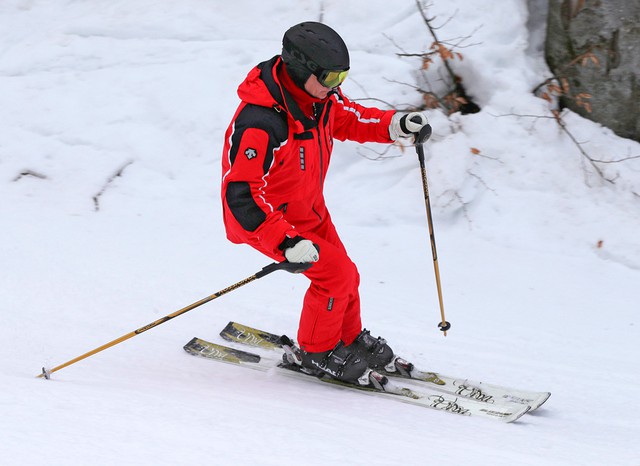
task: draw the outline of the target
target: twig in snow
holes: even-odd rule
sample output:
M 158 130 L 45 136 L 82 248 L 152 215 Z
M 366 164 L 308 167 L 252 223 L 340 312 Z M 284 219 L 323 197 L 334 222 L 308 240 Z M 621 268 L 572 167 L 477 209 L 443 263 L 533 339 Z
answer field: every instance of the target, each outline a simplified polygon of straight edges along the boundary
M 106 182 L 102 188 L 97 194 L 93 196 L 94 205 L 94 209 L 96 212 L 100 210 L 100 197 L 105 193 L 109 186 L 117 177 L 121 177 L 123 172 L 127 167 L 133 163 L 133 161 L 128 161 L 121 166 Z
M 25 170 L 15 177 L 12 181 L 16 182 L 23 178 L 28 176 L 37 178 L 42 179 L 47 179 L 47 176 L 45 175 L 29 169 L 28 169 L 26 170 Z

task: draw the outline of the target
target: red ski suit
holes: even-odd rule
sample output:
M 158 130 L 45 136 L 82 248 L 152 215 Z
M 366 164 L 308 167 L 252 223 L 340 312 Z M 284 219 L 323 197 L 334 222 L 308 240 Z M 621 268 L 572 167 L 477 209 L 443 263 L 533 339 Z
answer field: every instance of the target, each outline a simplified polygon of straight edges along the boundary
M 222 197 L 224 220 L 228 239 L 235 243 L 246 243 L 277 261 L 285 260 L 279 245 L 288 237 L 302 236 L 320 246 L 319 261 L 304 273 L 312 281 L 304 299 L 297 339 L 305 351 L 316 352 L 331 350 L 341 339 L 348 346 L 361 331 L 358 270 L 348 256 L 331 220 L 323 195 L 323 185 L 330 161 L 334 139 L 390 143 L 389 125 L 394 112 L 364 107 L 350 101 L 338 89 L 323 100 L 313 98 L 295 86 L 287 75 L 280 57 L 276 56 L 254 68 L 237 90 L 241 102 L 226 133 L 222 161 Z

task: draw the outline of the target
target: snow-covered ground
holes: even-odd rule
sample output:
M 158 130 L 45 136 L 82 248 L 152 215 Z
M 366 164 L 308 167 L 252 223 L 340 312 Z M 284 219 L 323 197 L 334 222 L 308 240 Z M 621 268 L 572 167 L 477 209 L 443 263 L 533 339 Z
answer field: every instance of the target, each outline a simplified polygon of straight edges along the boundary
M 230 319 L 294 335 L 306 278 L 282 273 L 270 275 L 192 312 L 56 373 L 50 382 L 34 378 L 43 365 L 53 367 L 255 273 L 269 261 L 247 247 L 228 244 L 222 228 L 219 197 L 220 159 L 223 133 L 237 104 L 236 87 L 253 65 L 278 53 L 283 32 L 298 21 L 322 19 L 340 32 L 352 51 L 352 71 L 343 89 L 351 97 L 372 105 L 406 107 L 421 102 L 413 87 L 427 79 L 437 86 L 438 68 L 421 75 L 418 60 L 395 55 L 427 51 L 432 41 L 413 1 L 363 0 L 314 2 L 241 0 L 234 2 L 123 0 L 3 0 L 0 4 L 0 312 L 0 463 L 10 465 L 66 465 L 307 464 L 639 465 L 640 247 L 640 159 L 597 165 L 614 184 L 603 180 L 549 115 L 547 103 L 529 92 L 549 75 L 541 56 L 539 20 L 530 21 L 525 0 L 432 0 L 428 15 L 436 17 L 441 39 L 455 42 L 470 34 L 453 66 L 483 111 L 465 116 L 428 112 L 435 132 L 428 145 L 427 165 L 447 317 L 453 327 L 445 339 L 436 327 L 439 313 L 418 165 L 413 148 L 365 146 L 337 143 L 325 193 L 335 221 L 361 273 L 364 325 L 387 338 L 397 352 L 419 364 L 448 374 L 554 393 L 544 408 L 512 425 L 461 417 L 188 357 L 181 348 L 193 335 L 213 340 Z M 564 114 L 567 126 L 589 155 L 605 162 L 640 155 L 640 146 L 576 115 Z

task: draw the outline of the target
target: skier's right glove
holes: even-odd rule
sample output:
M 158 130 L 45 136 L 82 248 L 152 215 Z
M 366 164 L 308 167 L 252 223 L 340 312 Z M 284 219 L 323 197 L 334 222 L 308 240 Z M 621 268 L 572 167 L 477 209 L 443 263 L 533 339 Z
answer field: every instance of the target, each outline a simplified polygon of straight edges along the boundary
M 287 260 L 292 263 L 302 263 L 317 262 L 319 259 L 319 246 L 301 236 L 297 236 L 293 238 L 287 237 L 279 246 L 280 250 L 284 251 L 284 255 Z
M 389 132 L 391 139 L 395 141 L 399 137 L 410 137 L 420 132 L 421 129 L 428 124 L 428 120 L 425 114 L 419 112 L 403 113 L 398 112 L 393 115 L 389 128 Z

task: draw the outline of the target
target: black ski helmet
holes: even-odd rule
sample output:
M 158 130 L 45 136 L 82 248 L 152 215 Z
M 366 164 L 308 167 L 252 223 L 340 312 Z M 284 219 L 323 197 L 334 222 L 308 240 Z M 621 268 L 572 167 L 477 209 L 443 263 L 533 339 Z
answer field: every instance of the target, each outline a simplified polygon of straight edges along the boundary
M 349 69 L 349 53 L 346 45 L 338 33 L 325 24 L 310 21 L 298 24 L 287 30 L 283 38 L 282 58 L 289 74 L 295 83 L 302 88 L 311 74 L 320 77 L 325 71 L 345 71 Z

